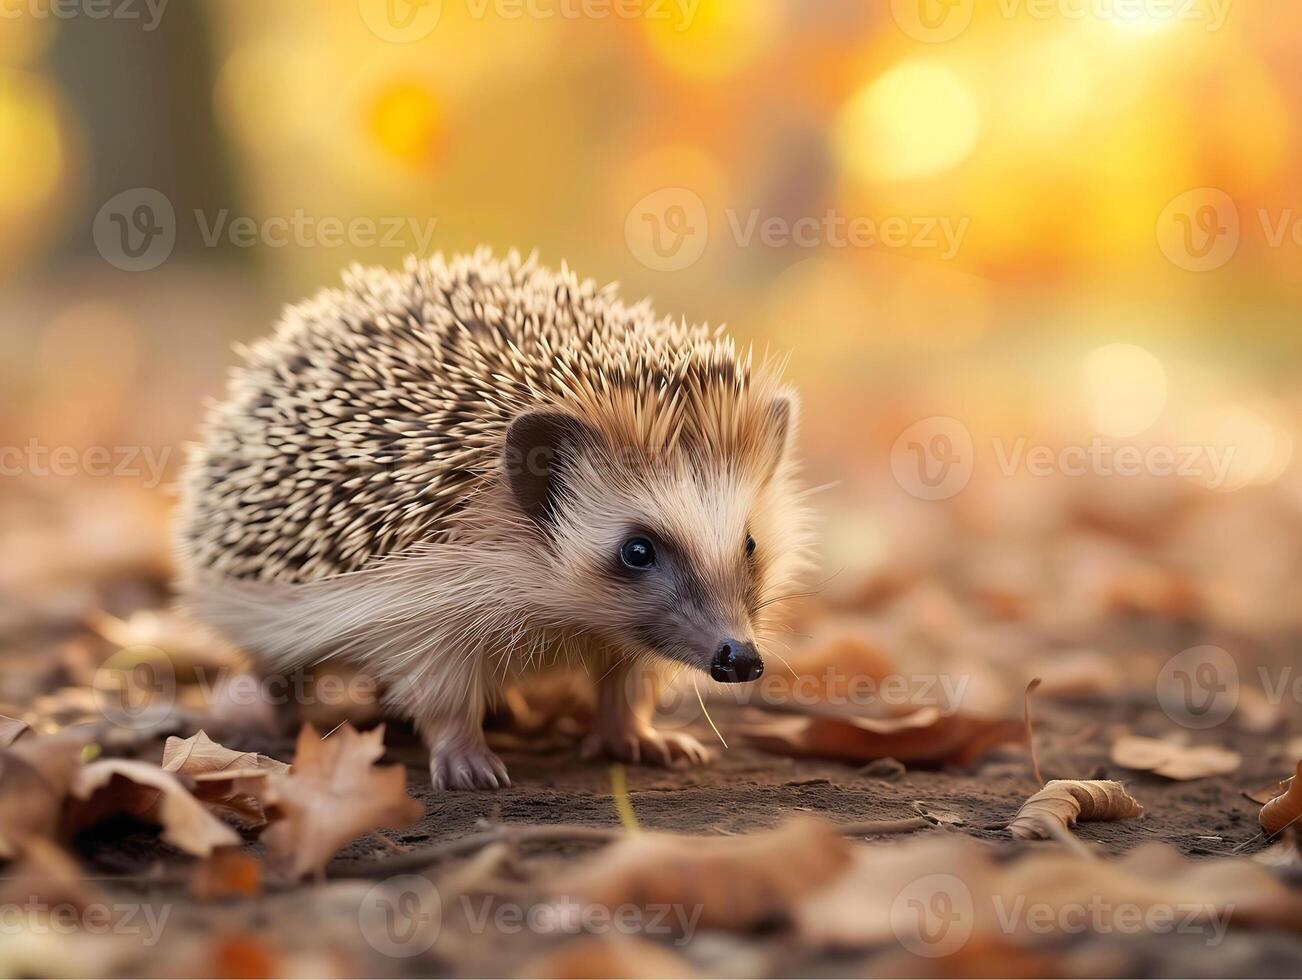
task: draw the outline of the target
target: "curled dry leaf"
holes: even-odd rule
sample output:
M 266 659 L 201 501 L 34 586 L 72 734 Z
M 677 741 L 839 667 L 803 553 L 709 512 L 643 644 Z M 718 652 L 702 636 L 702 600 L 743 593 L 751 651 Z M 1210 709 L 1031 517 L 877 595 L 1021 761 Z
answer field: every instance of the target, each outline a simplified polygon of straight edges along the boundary
M 1048 839 L 1049 833 L 1045 828 L 1046 821 L 1065 830 L 1079 821 L 1108 821 L 1130 819 L 1139 816 L 1143 811 L 1142 805 L 1127 793 L 1121 783 L 1111 780 L 1052 780 L 1024 803 L 1008 827 L 1015 838 L 1025 840 Z
M 71 796 L 80 802 L 72 808 L 68 818 L 70 829 L 74 831 L 93 825 L 112 815 L 125 814 L 162 827 L 162 839 L 185 852 L 197 856 L 208 856 L 215 848 L 240 844 L 240 838 L 234 830 L 209 813 L 175 776 L 150 763 L 123 759 L 103 759 L 85 765 L 77 773 L 71 788 Z
M 266 825 L 268 819 L 262 800 L 266 793 L 266 777 L 273 772 L 282 773 L 288 771 L 288 765 L 275 759 L 255 753 L 231 750 L 210 739 L 205 732 L 201 731 L 187 739 L 170 737 L 165 745 L 162 766 L 163 770 L 192 777 L 194 795 L 207 805 L 246 826 L 255 827 Z
M 1295 775 L 1289 782 L 1287 790 L 1280 795 L 1272 799 L 1263 806 L 1259 816 L 1260 824 L 1267 834 L 1276 835 L 1289 826 L 1297 826 L 1302 819 L 1302 761 L 1299 761 Z
M 936 706 L 927 706 L 900 718 L 882 719 L 820 716 L 781 720 L 743 728 L 742 733 L 751 743 L 764 750 L 777 754 L 819 757 L 861 764 L 888 757 L 912 766 L 969 765 L 998 745 L 1024 741 L 1025 733 L 1023 722 L 943 713 Z
M 641 907 L 669 907 L 700 911 L 698 926 L 744 932 L 790 915 L 797 902 L 841 874 L 854 846 L 840 836 L 836 826 L 810 817 L 796 817 L 775 830 L 738 837 L 699 837 L 654 833 L 634 833 L 607 848 L 555 884 L 554 895 L 611 909 L 630 904 Z
M 30 732 L 29 726 L 22 720 L 0 715 L 0 747 L 11 745 Z
M 400 829 L 411 825 L 423 813 L 423 806 L 406 794 L 406 774 L 403 765 L 379 767 L 374 764 L 383 755 L 383 726 L 362 734 L 347 723 L 323 740 L 311 725 L 305 725 L 298 738 L 293 771 L 270 773 L 264 803 L 274 805 L 284 817 L 263 835 L 271 860 L 297 878 L 320 872 L 339 849 L 361 835 L 380 829 Z
M 1243 760 L 1239 753 L 1216 746 L 1182 746 L 1165 740 L 1124 734 L 1115 740 L 1111 749 L 1110 758 L 1113 763 L 1126 768 L 1150 772 L 1175 780 L 1189 780 L 1236 772 Z

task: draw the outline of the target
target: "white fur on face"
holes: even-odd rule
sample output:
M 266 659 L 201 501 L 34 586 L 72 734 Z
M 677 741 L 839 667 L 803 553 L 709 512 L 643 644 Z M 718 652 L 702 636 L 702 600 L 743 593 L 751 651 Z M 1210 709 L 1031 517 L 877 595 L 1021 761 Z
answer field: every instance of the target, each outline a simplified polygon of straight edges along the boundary
M 762 606 L 791 587 L 801 559 L 803 520 L 785 468 L 766 465 L 744 468 L 728 463 L 708 467 L 681 456 L 658 465 L 628 465 L 595 456 L 576 461 L 568 475 L 548 558 L 557 578 L 552 582 L 557 602 L 580 621 L 572 625 L 604 633 L 617 647 L 641 648 L 704 668 L 722 639 L 756 641 Z M 644 533 L 658 544 L 658 567 L 644 572 L 620 573 L 618 554 L 624 540 Z M 757 541 L 754 557 L 745 554 L 748 534 Z

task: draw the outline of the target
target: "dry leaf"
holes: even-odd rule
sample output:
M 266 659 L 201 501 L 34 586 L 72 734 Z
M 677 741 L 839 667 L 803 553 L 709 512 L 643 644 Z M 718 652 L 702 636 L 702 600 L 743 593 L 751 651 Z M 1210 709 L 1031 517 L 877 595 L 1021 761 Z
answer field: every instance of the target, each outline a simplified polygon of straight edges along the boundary
M 760 680 L 758 694 L 762 702 L 776 704 L 791 700 L 794 692 L 798 690 L 803 698 L 812 698 L 829 703 L 850 703 L 867 680 L 875 686 L 896 671 L 894 663 L 863 628 L 851 622 L 836 622 L 822 629 L 810 643 L 791 655 L 789 669 L 780 669 Z
M 674 980 L 699 976 L 691 964 L 665 946 L 639 936 L 610 933 L 604 935 L 580 937 L 529 960 L 517 972 L 517 976 L 531 978 L 565 978 L 569 980 L 604 980 L 613 976 L 632 980 Z
M 1175 780 L 1189 780 L 1232 773 L 1238 769 L 1242 761 L 1240 753 L 1214 746 L 1184 746 L 1159 739 L 1130 735 L 1124 735 L 1115 740 L 1111 749 L 1110 758 L 1113 763 L 1126 768 L 1150 772 Z
M 0 877 L 0 908 L 12 909 L 38 902 L 50 906 L 63 905 L 82 910 L 89 905 L 107 901 L 107 897 L 92 880 L 88 878 L 72 857 L 51 840 L 32 836 L 24 842 L 22 857 Z
M 0 715 L 0 748 L 12 744 L 30 732 L 30 727 L 22 720 Z
M 995 862 L 989 849 L 963 835 L 944 835 L 855 847 L 843 874 L 799 904 L 794 917 L 797 935 L 804 944 L 820 949 L 857 949 L 897 943 L 931 958 L 956 954 L 985 941 L 1012 941 L 1016 946 L 1058 949 L 1080 932 L 1083 895 L 1098 911 L 1097 928 L 1111 933 L 1134 930 L 1134 912 L 1164 914 L 1185 930 L 1197 924 L 1210 931 L 1228 923 L 1295 929 L 1302 925 L 1302 896 L 1249 859 L 1227 858 L 1193 861 L 1163 843 L 1144 843 L 1116 860 L 1090 860 L 1061 849 L 1033 852 L 1006 863 Z
M 638 832 L 612 845 L 557 882 L 553 894 L 610 909 L 629 904 L 641 907 L 661 906 L 700 911 L 698 926 L 745 932 L 788 916 L 797 901 L 822 887 L 842 872 L 852 847 L 833 825 L 802 815 L 774 830 L 740 837 L 698 837 Z
M 782 720 L 743 728 L 741 733 L 759 748 L 778 754 L 819 757 L 861 764 L 888 757 L 912 766 L 969 765 L 998 745 L 1024 741 L 1025 733 L 1023 722 L 988 719 L 960 714 L 944 714 L 936 706 L 927 706 L 900 718 L 885 719 L 813 717 Z
M 69 816 L 70 828 L 75 831 L 95 824 L 111 815 L 123 813 L 161 827 L 163 840 L 192 855 L 208 856 L 215 848 L 239 844 L 241 839 L 234 830 L 213 816 L 178 780 L 176 776 L 152 764 L 135 760 L 105 759 L 86 764 L 77 774 L 71 788 L 71 795 L 81 802 Z
M 1299 761 L 1295 775 L 1291 780 L 1287 791 L 1266 803 L 1260 812 L 1259 818 L 1261 826 L 1267 834 L 1274 835 L 1279 833 L 1302 818 L 1302 777 L 1302 761 Z
M 229 643 L 203 625 L 178 613 L 167 610 L 137 610 L 125 621 L 102 611 L 96 611 L 86 617 L 86 626 L 119 649 L 148 648 L 164 651 L 171 665 L 180 673 L 189 673 L 197 667 L 213 666 L 228 667 L 240 663 L 243 658 Z
M 79 766 L 84 740 L 79 734 L 60 733 L 56 735 L 25 739 L 0 751 L 0 858 L 10 858 L 25 850 L 31 838 L 53 837 L 58 831 L 65 798 Z
M 201 900 L 236 897 L 254 897 L 262 893 L 262 867 L 257 858 L 240 850 L 232 849 L 220 849 L 196 866 L 190 880 L 189 890 L 194 897 Z
M 1024 803 L 1008 827 L 1015 838 L 1024 840 L 1047 839 L 1049 834 L 1044 825 L 1047 820 L 1065 831 L 1078 821 L 1112 821 L 1138 817 L 1143 811 L 1142 805 L 1127 793 L 1121 783 L 1111 780 L 1052 780 Z
M 289 769 L 288 764 L 266 756 L 250 752 L 239 752 L 227 748 L 209 738 L 201 729 L 197 734 L 186 739 L 170 736 L 165 745 L 161 768 L 165 771 L 176 772 L 192 776 L 222 771 L 251 769 L 283 772 Z
M 290 766 L 275 759 L 255 753 L 231 750 L 210 739 L 205 732 L 201 731 L 187 739 L 170 737 L 165 745 L 162 766 L 163 770 L 190 776 L 194 781 L 194 795 L 204 803 L 249 827 L 264 826 L 268 819 L 261 799 L 266 795 L 266 776 L 274 772 L 287 772 Z
M 284 816 L 263 835 L 271 859 L 297 877 L 320 872 L 339 849 L 361 835 L 380 829 L 401 829 L 418 820 L 424 807 L 406 794 L 406 774 L 403 766 L 376 767 L 374 763 L 383 755 L 383 726 L 362 734 L 346 724 L 322 740 L 312 726 L 305 725 L 298 739 L 293 770 L 269 774 L 266 803 L 274 804 Z
M 1250 792 L 1244 791 L 1243 796 L 1260 806 L 1266 804 L 1276 797 L 1287 793 L 1294 780 L 1292 775 L 1260 787 Z

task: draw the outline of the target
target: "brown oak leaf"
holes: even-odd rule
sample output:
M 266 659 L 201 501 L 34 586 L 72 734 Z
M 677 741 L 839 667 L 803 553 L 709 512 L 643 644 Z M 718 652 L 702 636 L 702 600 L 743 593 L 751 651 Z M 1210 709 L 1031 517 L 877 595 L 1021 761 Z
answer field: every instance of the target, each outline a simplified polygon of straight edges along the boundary
M 165 745 L 162 766 L 163 770 L 192 777 L 194 795 L 210 807 L 249 827 L 264 826 L 269 820 L 262 798 L 266 795 L 266 777 L 273 772 L 283 773 L 291 768 L 285 763 L 261 754 L 231 750 L 214 741 L 202 730 L 188 739 L 170 737 Z
M 295 877 L 322 872 L 327 862 L 347 843 L 376 829 L 400 829 L 411 825 L 423 813 L 423 805 L 406 795 L 406 770 L 400 765 L 381 767 L 374 765 L 383 753 L 383 725 L 363 734 L 346 724 L 323 739 L 310 724 L 300 732 L 292 771 L 269 774 L 269 792 L 264 802 L 275 806 L 283 816 L 263 835 L 271 861 Z

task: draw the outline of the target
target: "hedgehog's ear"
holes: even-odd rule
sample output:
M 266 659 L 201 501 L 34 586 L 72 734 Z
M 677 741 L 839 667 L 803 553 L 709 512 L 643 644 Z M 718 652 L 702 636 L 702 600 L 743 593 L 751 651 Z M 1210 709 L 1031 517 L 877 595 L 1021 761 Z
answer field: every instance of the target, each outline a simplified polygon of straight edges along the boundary
M 513 495 L 525 514 L 539 524 L 544 524 L 553 516 L 565 471 L 584 447 L 596 446 L 597 436 L 590 427 L 573 416 L 558 411 L 541 409 L 524 413 L 513 420 L 507 431 L 503 462 L 508 483 Z
M 763 458 L 763 480 L 770 479 L 788 452 L 796 408 L 793 394 L 784 393 L 773 398 L 764 409 L 763 426 L 764 453 Z

